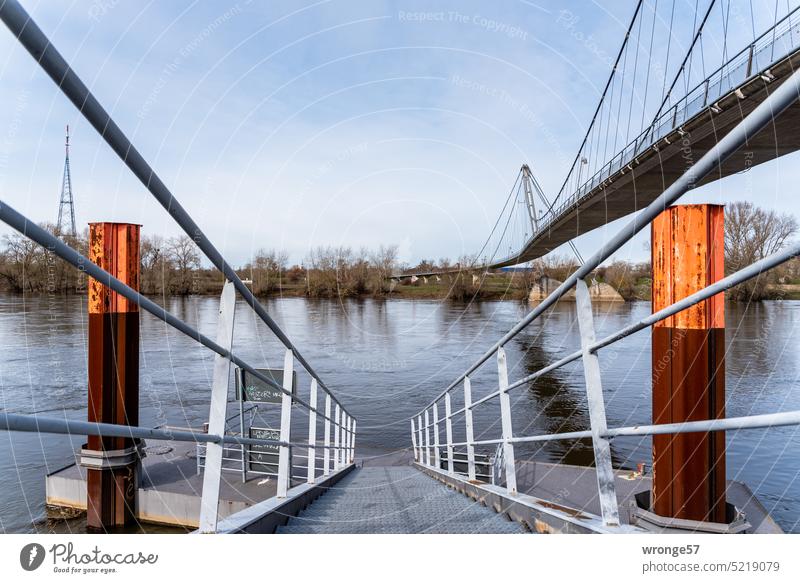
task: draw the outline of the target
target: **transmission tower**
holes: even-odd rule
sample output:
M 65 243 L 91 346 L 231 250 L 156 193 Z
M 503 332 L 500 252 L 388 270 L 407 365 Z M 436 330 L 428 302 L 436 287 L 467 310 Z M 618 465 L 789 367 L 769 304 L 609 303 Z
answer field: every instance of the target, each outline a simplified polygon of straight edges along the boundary
M 60 198 L 58 217 L 56 227 L 58 235 L 67 233 L 73 237 L 77 237 L 75 215 L 70 172 L 69 149 L 69 127 L 67 124 L 66 129 L 65 152 L 65 160 Z M 69 223 L 66 229 L 64 224 L 68 219 Z

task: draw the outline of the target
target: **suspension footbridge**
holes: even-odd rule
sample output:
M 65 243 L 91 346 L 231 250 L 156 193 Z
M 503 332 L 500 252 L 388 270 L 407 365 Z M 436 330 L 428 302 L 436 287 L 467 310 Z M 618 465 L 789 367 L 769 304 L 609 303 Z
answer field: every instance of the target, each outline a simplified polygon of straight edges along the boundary
M 397 420 L 411 428 L 398 462 L 384 467 L 366 462 L 358 456 L 358 420 L 287 336 L 18 1 L 0 0 L 0 19 L 120 159 L 224 276 L 216 336 L 213 340 L 137 291 L 138 225 L 102 223 L 94 225 L 88 258 L 5 203 L 0 203 L 0 220 L 89 276 L 89 416 L 87 422 L 2 410 L 0 426 L 4 430 L 88 436 L 78 464 L 47 476 L 51 504 L 87 509 L 93 529 L 111 529 L 134 519 L 169 520 L 206 532 L 661 532 L 669 530 L 715 532 L 774 532 L 780 530 L 745 485 L 727 481 L 713 465 L 725 458 L 714 448 L 723 432 L 800 425 L 800 410 L 727 418 L 710 393 L 719 388 L 719 346 L 710 341 L 691 348 L 709 359 L 695 398 L 709 401 L 704 415 L 671 410 L 648 425 L 612 427 L 607 424 L 599 359 L 603 349 L 643 329 L 672 334 L 687 316 L 689 329 L 708 335 L 719 326 L 720 294 L 800 254 L 797 243 L 726 276 L 716 268 L 719 249 L 713 246 L 718 208 L 686 209 L 709 224 L 675 234 L 666 227 L 671 206 L 692 188 L 797 150 L 800 90 L 797 8 L 775 15 L 769 28 L 751 36 L 734 58 L 727 58 L 727 40 L 731 31 L 730 3 L 711 1 L 705 11 L 696 11 L 687 50 L 671 82 L 665 74 L 651 122 L 644 125 L 651 75 L 625 80 L 625 70 L 636 71 L 660 18 L 658 8 L 638 2 L 600 101 L 560 191 L 550 201 L 526 164 L 521 172 L 519 196 L 529 229 L 520 245 L 506 253 L 501 243 L 484 265 L 494 267 L 517 264 L 539 257 L 580 235 L 616 219 L 637 213 L 560 285 L 445 387 L 430 387 L 431 400 L 412 418 Z M 586 278 L 632 237 L 649 225 L 660 242 L 696 244 L 680 237 L 699 236 L 704 260 L 689 267 L 698 285 L 660 292 L 651 315 L 598 339 Z M 146 311 L 215 354 L 207 427 L 203 429 L 138 426 L 138 309 Z M 512 423 L 512 393 L 572 362 L 582 363 L 590 424 L 582 431 L 521 436 Z M 611 441 L 650 435 L 661 448 L 663 435 L 684 445 L 695 439 L 711 456 L 688 456 L 696 475 L 666 476 L 699 484 L 704 496 L 690 495 L 680 508 L 663 513 L 658 505 L 682 495 L 660 491 L 665 475 L 646 476 L 612 467 Z M 510 379 L 505 346 L 573 288 L 582 347 L 519 379 Z M 283 345 L 283 368 L 274 371 L 239 357 L 234 342 L 235 301 L 237 293 Z M 595 467 L 577 472 L 574 467 L 516 460 L 515 444 L 590 439 Z M 725 37 L 720 67 L 677 97 L 678 80 L 687 78 L 714 10 L 720 11 Z M 499 402 L 499 437 L 475 439 L 474 410 Z M 258 402 L 280 405 L 278 428 L 256 428 L 247 422 L 247 408 Z M 496 369 L 492 386 L 478 394 L 472 378 L 490 362 Z M 154 441 L 181 448 L 180 462 L 162 463 Z M 237 414 L 228 416 L 230 370 L 235 372 Z M 302 437 L 291 424 L 294 411 L 302 411 L 307 420 Z M 654 266 L 656 280 L 669 279 L 673 265 Z M 308 383 L 298 387 L 297 372 L 303 371 Z M 634 139 L 633 118 L 643 120 Z M 637 102 L 642 115 L 631 112 Z

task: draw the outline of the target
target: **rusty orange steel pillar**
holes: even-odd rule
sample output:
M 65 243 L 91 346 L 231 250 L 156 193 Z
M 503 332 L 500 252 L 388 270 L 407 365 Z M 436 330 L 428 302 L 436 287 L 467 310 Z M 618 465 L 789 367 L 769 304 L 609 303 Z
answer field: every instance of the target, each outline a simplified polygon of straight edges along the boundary
M 724 295 L 720 293 L 656 324 L 652 333 L 653 423 L 658 424 L 724 418 L 725 388 L 724 352 L 725 348 Z M 724 209 L 721 205 L 699 204 L 675 206 L 667 209 L 653 221 L 651 228 L 652 244 L 652 311 L 656 312 L 724 277 Z M 711 522 L 725 522 L 725 432 L 691 433 L 653 436 L 653 476 L 652 511 L 661 516 Z
M 138 422 L 139 402 L 139 320 L 138 305 L 121 296 L 95 279 L 90 279 L 88 293 L 89 330 L 88 347 L 88 421 L 137 426 Z M 89 436 L 87 445 L 82 453 L 82 462 L 87 468 L 87 516 L 89 529 L 103 530 L 127 524 L 134 519 L 138 456 L 135 442 L 129 438 Z M 135 290 L 139 290 L 140 264 L 139 247 L 140 225 L 104 222 L 90 224 L 90 260 Z

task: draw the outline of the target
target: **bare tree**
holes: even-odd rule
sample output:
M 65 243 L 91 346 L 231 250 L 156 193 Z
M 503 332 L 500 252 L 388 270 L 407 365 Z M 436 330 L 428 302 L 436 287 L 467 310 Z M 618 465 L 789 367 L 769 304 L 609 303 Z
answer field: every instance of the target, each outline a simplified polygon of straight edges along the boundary
M 726 273 L 731 273 L 739 270 L 782 249 L 786 244 L 798 231 L 798 222 L 794 216 L 760 208 L 749 202 L 741 201 L 725 206 L 725 263 Z M 732 289 L 728 297 L 738 300 L 759 300 L 766 297 L 767 286 L 770 281 L 770 274 L 762 274 Z
M 260 249 L 255 254 L 252 261 L 244 267 L 245 272 L 249 274 L 253 282 L 252 289 L 255 294 L 267 294 L 280 288 L 281 284 L 281 279 L 287 268 L 288 260 L 288 253 L 284 251 L 280 251 Z
M 173 292 L 179 295 L 187 295 L 197 291 L 194 287 L 193 282 L 193 278 L 200 266 L 200 258 L 199 251 L 194 241 L 185 235 L 180 237 L 170 238 L 167 242 L 167 254 L 175 270 L 175 278 L 173 282 Z
M 145 235 L 141 240 L 140 247 L 141 269 L 141 291 L 145 294 L 163 294 L 168 292 L 171 287 L 173 266 L 167 245 L 162 236 L 156 235 L 149 236 Z
M 383 295 L 390 292 L 391 286 L 388 278 L 396 273 L 399 248 L 395 245 L 385 246 L 381 245 L 378 250 L 372 253 L 369 260 L 374 274 L 371 287 L 375 295 Z

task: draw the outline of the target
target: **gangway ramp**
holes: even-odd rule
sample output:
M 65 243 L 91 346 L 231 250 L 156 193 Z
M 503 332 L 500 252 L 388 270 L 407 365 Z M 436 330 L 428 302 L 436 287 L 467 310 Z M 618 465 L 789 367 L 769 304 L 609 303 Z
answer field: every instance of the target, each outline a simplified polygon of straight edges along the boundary
M 278 528 L 278 533 L 310 534 L 314 533 L 329 534 L 415 534 L 424 533 L 447 534 L 451 533 L 464 534 L 478 533 L 519 534 L 527 532 L 524 526 L 443 484 L 410 466 L 394 467 L 364 467 L 355 469 L 297 516 L 290 519 L 286 525 Z

